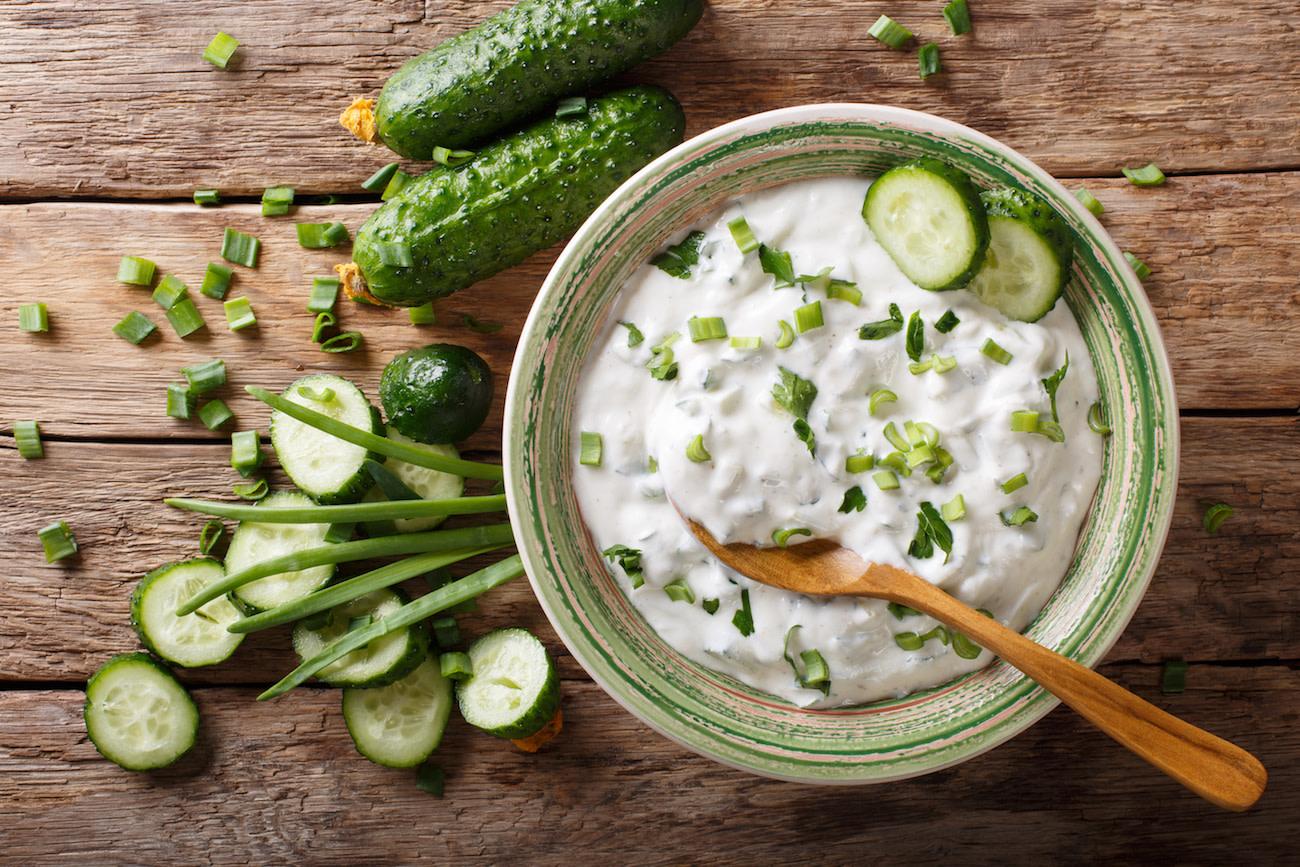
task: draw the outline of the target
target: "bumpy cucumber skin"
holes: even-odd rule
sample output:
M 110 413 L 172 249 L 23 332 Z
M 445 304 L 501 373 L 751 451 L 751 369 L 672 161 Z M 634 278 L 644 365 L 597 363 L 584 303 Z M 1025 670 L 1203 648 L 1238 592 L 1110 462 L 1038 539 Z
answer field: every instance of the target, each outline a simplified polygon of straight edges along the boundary
M 479 430 L 490 410 L 494 392 L 494 382 L 490 367 L 478 354 L 463 346 L 445 343 L 435 343 L 409 350 L 394 357 L 384 368 L 378 390 L 380 401 L 391 425 L 406 437 L 428 444 L 448 444 L 465 440 Z
M 526 0 L 409 61 L 387 80 L 373 109 L 380 138 L 389 148 L 408 159 L 429 160 L 434 147 L 465 148 L 537 115 L 559 97 L 585 89 L 664 51 L 688 33 L 702 16 L 702 0 Z
M 1051 205 L 1027 191 L 1008 187 L 984 191 L 981 195 L 988 216 L 1007 217 L 1021 221 L 1047 241 L 1056 253 L 1061 264 L 1060 289 L 1068 281 L 1074 253 L 1073 238 L 1067 226 Z
M 401 193 L 379 207 L 356 233 L 352 254 L 371 295 L 384 304 L 414 306 L 448 295 L 525 260 L 528 256 L 567 237 L 628 176 L 682 140 L 686 122 L 679 103 L 667 90 L 653 86 L 634 86 L 589 101 L 586 114 L 543 119 L 478 151 L 474 159 L 458 168 L 437 168 L 411 182 Z M 378 251 L 383 243 L 409 243 L 414 263 L 410 268 L 382 265 Z

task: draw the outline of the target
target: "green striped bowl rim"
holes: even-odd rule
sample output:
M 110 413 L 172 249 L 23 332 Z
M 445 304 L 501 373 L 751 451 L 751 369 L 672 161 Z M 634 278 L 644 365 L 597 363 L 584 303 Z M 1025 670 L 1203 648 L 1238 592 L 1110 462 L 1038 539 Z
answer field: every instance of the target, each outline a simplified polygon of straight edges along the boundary
M 769 777 L 813 783 L 864 783 L 901 779 L 941 769 L 990 749 L 1025 729 L 1055 706 L 1057 699 L 1002 661 L 973 674 L 901 699 L 836 710 L 799 709 L 687 660 L 660 639 L 617 586 L 583 524 L 573 491 L 571 418 L 577 376 L 622 283 L 669 235 L 744 192 L 814 175 L 875 175 L 915 156 L 940 156 L 966 171 L 980 186 L 1017 185 L 1053 203 L 1076 237 L 1077 256 L 1065 299 L 1081 327 L 1107 404 L 1113 432 L 1107 441 L 1101 484 L 1066 579 L 1027 632 L 1031 638 L 1088 666 L 1096 665 L 1126 627 L 1154 572 L 1172 518 L 1179 450 L 1177 407 L 1168 361 L 1151 307 L 1136 277 L 1105 230 L 1065 188 L 1025 157 L 977 131 L 931 115 L 877 104 L 825 104 L 780 109 L 730 122 L 679 145 L 628 180 L 587 220 L 557 259 L 528 317 L 512 367 L 505 409 L 505 470 L 511 520 L 532 587 L 559 636 L 592 678 L 633 715 L 681 745 L 723 763 Z

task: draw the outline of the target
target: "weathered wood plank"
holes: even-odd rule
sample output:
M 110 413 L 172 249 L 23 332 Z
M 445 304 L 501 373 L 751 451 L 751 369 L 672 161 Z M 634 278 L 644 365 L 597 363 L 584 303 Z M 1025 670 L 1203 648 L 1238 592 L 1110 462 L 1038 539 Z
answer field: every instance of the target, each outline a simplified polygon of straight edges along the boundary
M 227 497 L 236 478 L 223 445 L 52 442 L 43 461 L 23 461 L 8 447 L 0 448 L 0 470 L 9 481 L 0 495 L 0 559 L 8 565 L 0 590 L 0 681 L 65 682 L 84 680 L 108 655 L 138 647 L 128 621 L 128 597 L 144 571 L 166 562 L 195 556 L 203 517 L 170 509 L 160 499 L 172 495 Z M 1300 568 L 1300 419 L 1186 419 L 1182 473 L 1173 529 L 1151 588 L 1110 660 L 1220 660 L 1296 659 L 1294 637 L 1300 630 L 1300 587 L 1291 578 Z M 583 676 L 554 635 L 524 579 L 494 591 L 462 622 L 465 635 L 474 636 L 500 625 L 519 624 L 538 632 L 557 653 L 568 676 Z M 249 638 L 234 663 L 184 674 L 188 681 L 204 683 L 269 683 L 296 665 L 283 628 Z M 42 525 L 61 518 L 70 524 L 82 548 L 76 559 L 45 565 L 35 533 Z M 1206 502 L 1231 503 L 1238 512 L 1213 536 L 1200 526 Z
M 756 778 L 694 755 L 641 725 L 590 683 L 565 683 L 565 732 L 531 758 L 454 720 L 434 760 L 448 772 L 445 796 L 438 801 L 415 790 L 411 772 L 374 767 L 353 751 L 332 691 L 301 690 L 271 704 L 256 704 L 249 690 L 212 688 L 195 691 L 203 719 L 199 747 L 172 769 L 145 775 L 124 772 L 99 757 L 84 736 L 79 690 L 0 692 L 0 794 L 9 827 L 24 829 L 6 839 L 6 854 L 14 863 L 179 864 L 240 865 L 255 863 L 356 864 L 361 852 L 369 863 L 685 864 L 742 865 L 771 862 L 814 865 L 935 863 L 953 856 L 969 864 L 1287 863 L 1294 851 L 1293 819 L 1300 806 L 1300 770 L 1283 758 L 1299 750 L 1300 678 L 1286 667 L 1235 668 L 1192 666 L 1185 695 L 1159 696 L 1156 666 L 1106 666 L 1105 672 L 1167 709 L 1257 752 L 1272 776 L 1263 798 L 1248 814 L 1229 817 L 1130 756 L 1066 709 L 1057 709 L 1019 738 L 955 768 L 899 783 L 847 788 L 798 785 Z
M 1036 3 L 984 2 L 972 7 L 973 33 L 952 38 L 936 6 L 888 10 L 922 40 L 940 43 L 945 72 L 920 81 L 914 51 L 889 51 L 866 33 L 882 8 L 864 0 L 774 2 L 770 0 L 711 0 L 701 25 L 669 53 L 623 78 L 663 83 L 679 95 L 688 111 L 690 134 L 749 113 L 800 103 L 837 101 L 880 102 L 936 112 L 1000 138 L 1062 176 L 1103 175 L 1153 159 L 1175 172 L 1295 169 L 1300 148 L 1300 44 L 1291 34 L 1292 0 L 1263 0 L 1245 14 L 1235 0 L 1211 0 L 1195 4 L 1103 0 L 1083 6 L 1062 0 Z M 216 186 L 231 194 L 253 194 L 276 182 L 288 182 L 305 191 L 352 191 L 389 152 L 364 146 L 343 131 L 334 119 L 355 94 L 373 94 L 403 61 L 507 5 L 506 0 L 339 0 L 326 17 L 305 0 L 239 0 L 216 7 L 197 2 L 140 0 L 127 6 L 58 0 L 30 0 L 0 5 L 0 195 L 13 197 L 82 196 L 146 198 L 186 196 L 197 186 Z M 201 61 L 202 48 L 219 28 L 242 40 L 237 61 L 224 72 Z

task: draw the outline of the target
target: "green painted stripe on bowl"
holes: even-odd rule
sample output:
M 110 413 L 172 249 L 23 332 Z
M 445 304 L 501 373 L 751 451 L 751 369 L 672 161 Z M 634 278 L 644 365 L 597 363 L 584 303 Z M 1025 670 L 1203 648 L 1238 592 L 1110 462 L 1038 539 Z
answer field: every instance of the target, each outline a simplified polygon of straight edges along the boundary
M 1067 190 L 1026 159 L 973 130 L 924 114 L 881 106 L 829 105 L 786 109 L 736 121 L 686 142 L 630 179 L 589 219 L 559 257 L 529 317 L 514 361 L 506 408 L 506 479 L 519 547 L 538 598 L 561 638 L 593 678 L 636 717 L 692 750 L 739 768 L 777 778 L 824 783 L 880 782 L 938 770 L 994 747 L 1025 728 L 1055 706 L 1055 699 L 1003 662 L 928 691 L 862 708 L 816 711 L 794 708 L 686 660 L 662 643 L 619 589 L 583 526 L 572 490 L 571 408 L 577 375 L 620 285 L 668 236 L 742 192 L 811 175 L 875 174 L 917 155 L 940 155 L 967 171 L 981 185 L 1019 184 L 1044 197 L 1058 209 L 1080 243 L 1066 300 L 1080 324 L 1113 418 L 1101 487 L 1066 580 L 1027 633 L 1089 666 L 1098 662 L 1126 626 L 1154 571 L 1171 520 L 1178 461 L 1178 426 L 1173 384 L 1152 310 L 1116 245 Z

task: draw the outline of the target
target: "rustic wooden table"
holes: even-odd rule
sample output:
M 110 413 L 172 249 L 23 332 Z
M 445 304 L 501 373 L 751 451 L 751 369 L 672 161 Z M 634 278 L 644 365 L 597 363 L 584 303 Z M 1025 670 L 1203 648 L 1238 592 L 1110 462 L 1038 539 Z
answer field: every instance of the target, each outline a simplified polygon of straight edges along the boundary
M 165 387 L 185 364 L 221 356 L 231 375 L 222 391 L 241 427 L 266 429 L 267 411 L 242 392 L 247 383 L 278 390 L 307 370 L 347 374 L 373 395 L 381 366 L 397 351 L 438 339 L 466 344 L 487 357 L 503 385 L 521 325 L 555 250 L 437 304 L 437 326 L 410 326 L 405 313 L 343 305 L 343 326 L 365 334 L 363 351 L 326 356 L 311 343 L 306 291 L 348 252 L 301 250 L 292 223 L 338 219 L 355 229 L 374 206 L 357 185 L 391 156 L 344 133 L 334 118 L 355 94 L 372 94 L 404 60 L 506 5 L 502 0 L 226 0 L 4 0 L 0 14 L 0 427 L 39 419 L 47 447 L 44 460 L 21 460 L 10 437 L 0 439 L 0 826 L 3 863 L 180 864 L 530 863 L 655 864 L 1027 863 L 1295 864 L 1300 793 L 1300 683 L 1294 639 L 1300 632 L 1300 384 L 1294 359 L 1300 351 L 1300 54 L 1295 1 L 970 0 L 974 32 L 953 38 L 935 2 L 712 0 L 698 29 L 667 54 L 623 77 L 668 85 L 686 106 L 690 134 L 756 111 L 815 101 L 874 101 L 935 112 L 1008 142 L 1073 187 L 1087 185 L 1106 206 L 1104 225 L 1154 271 L 1145 284 L 1169 346 L 1182 416 L 1181 478 L 1172 533 L 1144 604 L 1100 670 L 1156 703 L 1255 752 L 1271 772 L 1268 791 L 1248 814 L 1227 814 L 1189 795 L 1062 708 L 1008 744 L 950 770 L 897 784 L 827 789 L 758 779 L 698 757 L 643 726 L 606 696 L 563 650 L 524 581 L 494 591 L 462 625 L 470 635 L 511 622 L 538 631 L 561 660 L 567 725 L 561 738 L 533 757 L 454 721 L 436 758 L 449 775 L 442 800 L 417 792 L 409 773 L 374 766 L 354 752 L 332 690 L 306 687 L 272 703 L 252 698 L 295 664 L 283 631 L 251 637 L 227 665 L 184 673 L 203 715 L 198 748 L 168 771 L 128 774 L 96 754 L 81 717 L 84 680 L 111 654 L 136 649 L 126 601 L 144 569 L 194 554 L 201 519 L 165 508 L 163 495 L 230 496 L 229 437 L 163 415 Z M 209 329 L 179 340 L 143 292 L 114 281 L 119 256 L 143 255 L 195 287 L 229 225 L 263 239 L 260 267 L 237 270 L 234 294 L 250 298 L 260 322 L 250 333 L 226 331 L 218 302 L 199 298 Z M 889 51 L 866 33 L 883 12 L 939 45 L 945 72 L 920 81 L 914 50 Z M 256 198 L 275 183 L 344 200 L 263 219 Z M 78 557 L 47 566 L 35 531 L 63 518 L 82 546 Z M 161 321 L 160 334 L 134 348 L 109 331 L 132 308 Z M 470 457 L 500 459 L 501 394 L 486 427 L 466 445 Z M 241 40 L 235 63 L 222 72 L 199 58 L 218 29 Z M 1155 161 L 1170 175 L 1163 187 L 1132 187 L 1118 169 Z M 50 332 L 20 332 L 17 305 L 46 301 Z M 1161 695 L 1162 663 L 1189 661 L 1186 693 Z M 1204 506 L 1222 500 L 1237 512 L 1214 536 L 1200 527 Z M 218 187 L 230 204 L 202 211 L 188 201 L 195 187 Z M 462 314 L 505 326 L 493 334 L 466 329 Z

